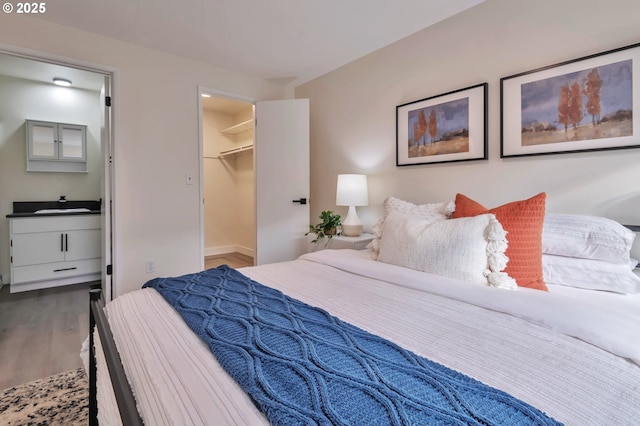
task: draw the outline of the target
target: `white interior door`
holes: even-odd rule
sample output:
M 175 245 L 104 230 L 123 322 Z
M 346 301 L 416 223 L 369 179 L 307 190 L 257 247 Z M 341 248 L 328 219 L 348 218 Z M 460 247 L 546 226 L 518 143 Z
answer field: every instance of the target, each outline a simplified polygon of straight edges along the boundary
M 306 234 L 309 224 L 309 103 L 308 99 L 256 102 L 256 120 L 254 153 L 256 188 L 256 253 L 255 264 L 261 264 L 292 260 L 306 252 Z
M 101 142 L 103 166 L 101 176 L 101 197 L 102 201 L 101 210 L 102 251 L 101 256 L 102 264 L 101 268 L 102 296 L 105 301 L 109 301 L 113 298 L 112 287 L 112 273 L 107 275 L 107 267 L 111 268 L 112 262 L 112 155 L 111 122 L 111 107 L 107 105 L 106 98 L 111 96 L 110 76 L 104 76 L 104 81 L 100 96 L 101 132 Z

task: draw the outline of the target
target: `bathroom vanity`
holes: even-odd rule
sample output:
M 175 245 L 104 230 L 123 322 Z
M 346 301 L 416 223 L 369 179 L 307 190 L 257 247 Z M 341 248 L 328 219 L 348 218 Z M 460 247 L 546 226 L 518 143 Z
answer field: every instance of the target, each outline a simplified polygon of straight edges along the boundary
M 10 293 L 99 280 L 101 275 L 101 219 L 99 202 L 74 202 L 63 203 L 52 202 L 24 203 L 34 205 L 26 209 L 14 204 L 14 213 L 7 216 L 9 220 L 11 269 Z M 84 207 L 78 207 L 78 203 L 83 203 Z

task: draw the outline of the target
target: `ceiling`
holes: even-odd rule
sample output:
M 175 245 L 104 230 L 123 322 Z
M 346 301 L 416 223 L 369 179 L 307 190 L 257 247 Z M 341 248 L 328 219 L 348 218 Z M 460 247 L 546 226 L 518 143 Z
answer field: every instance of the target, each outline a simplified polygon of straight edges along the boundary
M 96 91 L 100 91 L 102 87 L 104 79 L 103 75 L 96 73 L 45 62 L 38 61 L 12 55 L 0 53 L 0 75 L 1 75 L 53 84 L 53 77 L 63 78 L 71 81 L 74 87 Z
M 47 3 L 47 13 L 33 16 L 46 20 L 199 61 L 230 70 L 284 84 L 300 84 L 322 75 L 486 0 L 179 0 L 57 0 Z
M 211 96 L 213 97 L 202 97 L 202 108 L 205 110 L 220 112 L 234 115 L 252 108 L 254 104 L 221 97 Z

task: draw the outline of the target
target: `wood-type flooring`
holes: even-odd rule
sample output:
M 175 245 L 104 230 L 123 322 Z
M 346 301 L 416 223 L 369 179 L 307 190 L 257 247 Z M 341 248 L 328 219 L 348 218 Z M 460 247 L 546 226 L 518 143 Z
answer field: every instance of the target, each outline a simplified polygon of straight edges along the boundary
M 83 341 L 88 336 L 89 320 L 89 289 L 94 282 L 11 294 L 7 284 L 0 291 L 0 391 L 38 379 L 82 367 L 80 352 Z M 253 258 L 237 253 L 232 253 L 226 255 L 210 256 L 205 259 L 205 267 L 210 268 L 225 264 L 235 268 L 253 265 Z

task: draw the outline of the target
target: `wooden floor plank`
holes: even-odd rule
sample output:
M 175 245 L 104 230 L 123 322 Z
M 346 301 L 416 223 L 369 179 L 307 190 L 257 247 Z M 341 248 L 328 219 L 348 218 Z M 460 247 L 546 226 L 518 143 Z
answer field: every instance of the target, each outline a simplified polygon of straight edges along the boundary
M 88 334 L 88 292 L 91 284 L 79 284 L 69 286 L 10 294 L 8 285 L 0 289 L 0 365 L 0 390 L 73 369 L 82 365 L 79 355 L 82 342 Z
M 253 266 L 253 258 L 249 256 L 239 253 L 229 253 L 229 254 L 210 256 L 205 257 L 205 269 L 209 269 L 225 264 L 233 268 L 240 268 L 242 267 Z
M 79 355 L 82 343 L 88 334 L 88 291 L 93 283 L 88 283 L 10 294 L 8 285 L 0 289 L 0 390 L 81 367 L 82 363 Z M 207 269 L 226 264 L 233 268 L 253 266 L 253 258 L 239 253 L 205 257 L 205 265 Z

